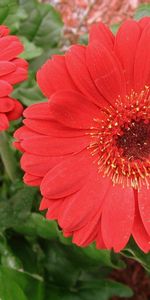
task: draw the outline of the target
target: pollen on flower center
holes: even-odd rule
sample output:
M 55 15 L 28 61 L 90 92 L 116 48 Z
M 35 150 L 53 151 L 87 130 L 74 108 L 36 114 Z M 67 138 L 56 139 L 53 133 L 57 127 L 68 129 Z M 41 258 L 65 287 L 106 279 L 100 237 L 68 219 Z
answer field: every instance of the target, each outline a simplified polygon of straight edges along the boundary
M 122 149 L 122 155 L 127 158 L 131 161 L 139 159 L 143 161 L 147 158 L 149 157 L 150 151 L 150 123 L 144 123 L 144 119 L 143 121 L 142 119 L 137 121 L 133 120 L 131 122 L 127 128 L 122 128 L 123 134 L 118 136 L 116 140 L 116 144 L 118 148 Z
M 146 85 L 143 90 L 138 94 L 132 90 L 132 94 L 124 99 L 118 98 L 113 107 L 111 106 L 103 109 L 101 118 L 94 119 L 95 126 L 91 128 L 91 133 L 90 133 L 92 140 L 89 148 L 94 159 L 98 166 L 98 172 L 106 176 L 110 177 L 114 185 L 119 183 L 123 186 L 133 187 L 135 189 L 140 189 L 143 185 L 149 188 L 150 186 L 150 90 Z

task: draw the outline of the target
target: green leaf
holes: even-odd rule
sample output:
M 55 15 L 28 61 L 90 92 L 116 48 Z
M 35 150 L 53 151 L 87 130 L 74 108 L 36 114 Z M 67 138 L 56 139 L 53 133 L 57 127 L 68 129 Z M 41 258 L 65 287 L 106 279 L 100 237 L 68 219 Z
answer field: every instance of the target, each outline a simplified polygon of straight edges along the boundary
M 33 198 L 36 192 L 36 189 L 25 186 L 15 193 L 16 194 L 9 199 L 5 199 L 4 201 L 0 201 L 0 217 L 1 215 L 0 222 L 0 226 L 1 230 L 12 227 L 18 225 L 26 220 L 30 213 L 30 212 L 32 205 Z
M 81 282 L 78 283 L 78 287 L 73 289 L 75 290 L 74 291 L 70 291 L 64 288 L 57 287 L 53 285 L 48 286 L 46 290 L 46 296 L 45 300 L 93 300 L 91 299 L 98 300 L 109 300 L 114 296 L 123 297 L 128 298 L 132 296 L 133 294 L 132 290 L 125 285 L 111 280 L 92 280 L 94 281 L 89 281 L 81 283 Z
M 32 213 L 23 224 L 19 224 L 21 225 L 15 227 L 15 229 L 17 232 L 32 236 L 37 236 L 41 237 L 45 239 L 50 239 L 57 238 L 58 234 L 58 227 L 55 221 L 50 221 L 38 213 Z
M 16 98 L 20 100 L 22 104 L 26 105 L 24 106 L 28 106 L 30 105 L 38 102 L 42 102 L 47 100 L 43 95 L 40 90 L 36 82 L 31 73 L 29 75 L 28 81 L 23 82 L 22 84 L 18 85 L 12 94 L 14 98 Z
M 17 0 L 2 0 L 4 1 L 0 1 L 0 24 L 4 24 L 11 28 L 12 32 L 13 31 L 17 30 L 19 26 L 19 22 L 18 9 Z
M 15 269 L 19 269 L 22 268 L 22 264 L 20 260 L 19 261 L 18 257 L 14 256 L 14 255 L 9 246 L 6 239 L 2 233 L 0 235 L 0 251 L 1 261 L 1 265 L 3 265 L 3 266 Z
M 125 266 L 123 262 L 120 260 L 119 255 L 114 255 L 116 259 L 115 263 L 113 262 L 112 257 L 112 252 L 109 250 L 103 250 L 97 249 L 95 248 L 95 244 L 91 244 L 91 245 L 87 247 L 82 249 L 83 253 L 89 257 L 89 259 L 91 259 L 103 264 L 104 265 L 118 269 L 123 268 Z
M 78 294 L 76 293 L 78 292 L 72 292 L 64 288 L 61 288 L 51 284 L 49 286 L 48 284 L 45 292 L 45 300 L 82 300 Z
M 134 19 L 138 20 L 142 18 L 142 17 L 149 16 L 150 16 L 150 4 L 146 3 L 148 4 L 145 3 L 145 4 L 140 5 L 135 13 L 134 18 Z
M 59 53 L 59 45 L 61 40 L 63 23 L 59 14 L 50 4 L 39 3 L 38 1 L 34 0 L 27 1 L 25 0 L 20 0 L 21 9 L 22 9 L 26 12 L 27 16 L 26 20 L 22 22 L 19 29 L 18 34 L 25 37 L 37 47 L 41 49 L 42 47 L 42 53 L 36 58 L 32 59 L 32 62 L 29 68 L 33 71 L 37 71 L 44 62 L 49 58 L 52 53 Z M 32 14 L 30 13 L 32 10 Z
M 60 48 L 47 48 L 49 49 L 44 49 L 44 50 L 41 56 L 39 56 L 31 61 L 30 66 L 30 70 L 33 70 L 31 71 L 36 72 L 50 57 L 54 54 L 59 54 L 61 53 L 59 49 Z
M 44 287 L 43 278 L 37 275 L 32 276 L 26 272 L 13 270 L 8 268 L 0 267 L 0 288 L 1 292 L 0 297 L 5 297 L 1 299 L 8 300 L 43 300 L 44 298 Z
M 114 296 L 125 297 L 131 297 L 133 294 L 132 290 L 130 288 L 123 284 L 110 280 L 95 280 L 91 281 L 85 282 L 81 285 L 79 292 L 81 299 L 86 300 L 92 300 L 90 299 L 99 300 L 107 300 L 112 299 L 110 298 Z
M 45 49 L 47 49 L 51 47 L 55 47 L 58 43 L 60 39 L 61 35 L 61 32 L 63 24 L 61 20 L 60 16 L 51 5 L 47 4 L 39 3 L 38 1 L 32 0 L 28 1 L 24 0 L 20 0 L 20 4 L 22 9 L 27 13 L 28 17 L 21 25 L 19 30 L 19 34 L 26 37 L 31 41 L 33 42 L 34 40 L 35 45 L 36 45 Z
M 120 260 L 120 255 L 118 254 L 113 254 L 112 256 L 112 252 L 108 250 L 102 250 L 96 249 L 95 244 L 91 244 L 90 246 L 84 248 L 78 247 L 73 244 L 67 247 L 70 249 L 68 253 L 68 256 L 78 265 L 85 268 L 92 268 L 98 266 L 103 266 L 112 267 L 116 269 L 120 269 L 125 267 L 125 263 Z
M 86 45 L 88 44 L 89 37 L 88 33 L 84 33 L 86 34 L 82 34 L 79 38 L 79 41 L 77 41 L 81 44 Z
M 42 48 L 35 46 L 36 45 L 32 42 L 28 41 L 28 39 L 22 36 L 21 35 L 20 40 L 21 40 L 23 44 L 25 49 L 23 53 L 19 56 L 22 58 L 27 59 L 25 60 L 30 60 L 37 57 L 41 55 L 43 51 Z
M 114 24 L 111 26 L 111 30 L 113 34 L 116 34 L 120 26 L 120 24 Z
M 150 272 L 150 253 L 145 253 L 141 250 L 140 249 L 136 244 L 133 239 L 130 239 L 130 241 L 127 246 L 122 252 L 123 255 L 127 257 L 135 260 L 139 262 L 145 269 L 146 270 L 149 272 Z
M 5 273 L 1 268 L 0 273 L 0 299 L 3 300 L 27 300 L 27 298 L 24 293 L 23 291 L 17 283 L 12 279 L 10 281 L 10 279 L 7 275 L 7 278 Z
M 65 287 L 73 286 L 77 279 L 78 279 L 80 271 L 80 268 L 74 265 L 74 263 L 69 259 L 68 255 L 68 251 L 70 251 L 70 249 L 65 248 L 58 243 L 53 243 L 52 243 L 48 245 L 47 246 L 44 252 L 45 252 L 45 267 L 47 271 L 47 276 L 49 276 L 49 279 L 53 281 L 57 285 Z

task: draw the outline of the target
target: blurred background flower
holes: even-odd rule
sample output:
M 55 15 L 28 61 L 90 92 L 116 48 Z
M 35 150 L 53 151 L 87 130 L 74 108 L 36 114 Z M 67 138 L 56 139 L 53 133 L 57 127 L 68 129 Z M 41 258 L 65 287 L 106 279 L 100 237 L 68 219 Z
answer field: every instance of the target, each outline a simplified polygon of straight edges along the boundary
M 64 28 L 65 35 L 72 41 L 70 42 L 75 42 L 77 38 L 81 33 L 86 33 L 91 25 L 96 22 L 101 21 L 110 26 L 114 25 L 134 16 L 134 14 L 139 5 L 143 3 L 147 3 L 150 1 L 142 0 L 111 0 L 113 1 L 107 0 L 73 0 L 69 1 L 63 0 L 44 0 L 40 2 L 46 2 L 52 4 L 61 14 L 65 25 Z

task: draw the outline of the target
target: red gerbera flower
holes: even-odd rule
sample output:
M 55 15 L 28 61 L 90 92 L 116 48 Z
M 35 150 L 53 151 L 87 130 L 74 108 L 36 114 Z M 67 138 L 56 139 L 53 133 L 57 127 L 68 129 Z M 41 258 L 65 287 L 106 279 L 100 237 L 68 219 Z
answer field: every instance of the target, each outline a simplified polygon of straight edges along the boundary
M 73 242 L 84 247 L 95 240 L 98 248 L 113 249 L 118 252 L 125 247 L 131 235 L 142 250 L 146 252 L 150 250 L 150 142 L 150 18 L 144 18 L 140 22 L 128 21 L 123 24 L 115 37 L 102 23 L 91 27 L 89 46 L 72 46 L 64 56 L 56 55 L 43 66 L 37 75 L 37 80 L 43 92 L 49 99 L 47 103 L 35 104 L 26 109 L 24 113 L 25 118 L 23 127 L 15 132 L 15 137 L 20 141 L 16 144 L 24 153 L 21 160 L 21 166 L 25 172 L 24 181 L 30 185 L 39 185 L 43 196 L 40 209 L 48 209 L 46 218 L 57 219 L 60 226 L 63 230 L 65 236 L 73 235 Z
M 10 95 L 13 89 L 12 85 L 22 81 L 27 78 L 27 62 L 21 58 L 17 58 L 18 54 L 20 54 L 23 50 L 23 46 L 19 40 L 18 37 L 9 35 L 9 30 L 6 26 L 2 25 L 0 27 L 0 131 L 7 129 L 9 125 L 9 120 L 14 120 L 18 118 L 21 114 L 23 109 L 21 104 L 17 100 L 10 97 Z

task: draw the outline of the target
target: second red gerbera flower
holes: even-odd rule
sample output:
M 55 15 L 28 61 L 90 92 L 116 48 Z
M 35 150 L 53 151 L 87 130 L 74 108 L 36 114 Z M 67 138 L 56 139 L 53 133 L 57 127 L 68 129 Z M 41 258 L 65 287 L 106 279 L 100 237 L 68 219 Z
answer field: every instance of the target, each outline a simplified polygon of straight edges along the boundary
M 44 94 L 49 98 L 49 102 L 33 105 L 24 111 L 25 118 L 23 127 L 16 131 L 15 136 L 19 141 L 15 145 L 24 152 L 21 161 L 21 166 L 26 172 L 24 180 L 27 184 L 39 185 L 43 196 L 40 209 L 48 209 L 47 218 L 57 219 L 66 236 L 73 235 L 73 242 L 81 246 L 85 246 L 96 240 L 97 247 L 111 249 L 119 251 L 125 247 L 131 235 L 142 250 L 146 252 L 150 250 L 150 208 L 149 197 L 150 175 L 150 44 L 150 18 L 144 18 L 140 22 L 128 21 L 123 24 L 115 37 L 103 24 L 95 25 L 91 29 L 89 45 L 87 47 L 81 46 L 74 46 L 63 56 L 55 56 L 44 65 L 37 75 L 38 82 Z
M 23 110 L 22 106 L 16 99 L 12 99 L 10 95 L 13 89 L 13 85 L 22 81 L 27 78 L 27 69 L 28 65 L 26 61 L 17 56 L 24 50 L 23 46 L 18 37 L 9 35 L 9 30 L 6 26 L 2 25 L 0 27 L 0 131 L 8 128 L 9 124 L 9 120 L 14 120 L 20 117 Z

